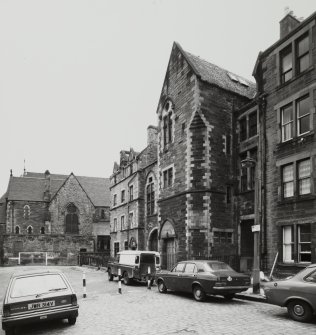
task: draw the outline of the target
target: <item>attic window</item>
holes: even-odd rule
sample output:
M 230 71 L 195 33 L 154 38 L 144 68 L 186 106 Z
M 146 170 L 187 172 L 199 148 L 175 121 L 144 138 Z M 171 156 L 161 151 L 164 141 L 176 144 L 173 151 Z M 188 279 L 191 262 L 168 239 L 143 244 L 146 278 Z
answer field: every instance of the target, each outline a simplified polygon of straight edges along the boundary
M 244 86 L 247 87 L 249 87 L 249 84 L 242 78 L 231 73 L 227 72 L 227 74 L 232 81 L 238 83 L 239 83 Z
M 249 87 L 248 83 L 243 79 L 239 77 L 238 77 L 240 84 L 245 85 L 243 86 Z
M 227 73 L 231 80 L 235 82 L 239 82 L 238 81 L 237 77 L 233 74 L 231 73 Z

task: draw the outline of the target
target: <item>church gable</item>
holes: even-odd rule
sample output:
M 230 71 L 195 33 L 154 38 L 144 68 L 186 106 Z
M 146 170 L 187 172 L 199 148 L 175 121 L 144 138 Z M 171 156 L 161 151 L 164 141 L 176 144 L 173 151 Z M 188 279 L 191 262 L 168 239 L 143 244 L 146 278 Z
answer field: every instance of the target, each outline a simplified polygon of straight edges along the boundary
M 71 174 L 60 188 L 49 204 L 49 210 L 51 214 L 51 233 L 68 234 L 91 235 L 92 234 L 93 218 L 95 207 L 87 194 L 75 176 Z

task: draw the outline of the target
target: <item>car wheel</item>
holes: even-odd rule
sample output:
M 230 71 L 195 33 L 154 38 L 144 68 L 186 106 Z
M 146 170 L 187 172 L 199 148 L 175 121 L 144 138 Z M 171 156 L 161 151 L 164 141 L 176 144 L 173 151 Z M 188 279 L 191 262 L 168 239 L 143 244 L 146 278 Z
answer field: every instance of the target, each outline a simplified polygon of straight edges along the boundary
M 76 323 L 76 319 L 78 318 L 74 317 L 68 317 L 68 321 L 69 325 L 74 325 Z
M 224 298 L 228 300 L 232 300 L 235 296 L 235 294 L 227 294 L 223 296 L 225 297 Z
M 299 300 L 295 300 L 290 302 L 289 302 L 287 306 L 288 312 L 291 318 L 294 320 L 302 322 L 306 322 L 310 321 L 313 315 L 312 309 L 311 308 L 309 304 L 303 301 Z
M 123 282 L 125 285 L 129 285 L 130 283 L 130 279 L 127 272 L 124 272 L 123 275 Z
M 193 293 L 195 300 L 200 301 L 204 301 L 206 299 L 206 295 L 204 291 L 201 286 L 197 285 L 196 284 L 193 288 Z
M 113 281 L 113 274 L 112 274 L 110 269 L 108 269 L 108 279 L 109 281 Z
M 167 288 L 163 280 L 159 280 L 161 281 L 158 281 L 158 291 L 161 293 L 167 293 Z

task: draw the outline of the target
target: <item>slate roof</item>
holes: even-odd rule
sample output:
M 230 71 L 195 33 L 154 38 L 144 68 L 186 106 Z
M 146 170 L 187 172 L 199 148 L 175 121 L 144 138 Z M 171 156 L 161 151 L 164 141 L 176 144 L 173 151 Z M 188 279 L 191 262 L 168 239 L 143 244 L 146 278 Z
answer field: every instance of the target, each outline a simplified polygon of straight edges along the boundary
M 204 81 L 235 93 L 246 97 L 250 99 L 254 98 L 256 93 L 256 84 L 242 77 L 224 69 L 207 61 L 188 52 L 183 50 L 179 44 L 175 42 L 175 44 L 184 56 L 194 72 L 199 77 Z
M 8 200 L 35 201 L 43 201 L 43 197 L 45 189 L 45 173 L 40 173 L 28 172 L 26 176 L 16 177 L 12 176 L 10 179 L 7 192 L 2 198 L 8 198 Z M 110 206 L 110 192 L 109 190 L 110 182 L 108 178 L 89 177 L 81 176 L 75 176 L 95 206 Z M 51 182 L 51 194 L 53 197 L 70 175 L 50 174 Z

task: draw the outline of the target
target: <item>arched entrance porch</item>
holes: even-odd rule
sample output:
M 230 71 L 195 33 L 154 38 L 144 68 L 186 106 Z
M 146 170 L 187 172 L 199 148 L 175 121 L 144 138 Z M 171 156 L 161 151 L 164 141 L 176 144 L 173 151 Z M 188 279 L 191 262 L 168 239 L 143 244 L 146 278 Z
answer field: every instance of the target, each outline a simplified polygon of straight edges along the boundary
M 160 232 L 160 236 L 162 261 L 162 268 L 164 268 L 170 270 L 174 266 L 177 261 L 176 256 L 177 240 L 175 231 L 172 223 L 168 220 L 163 224 L 163 225 Z

